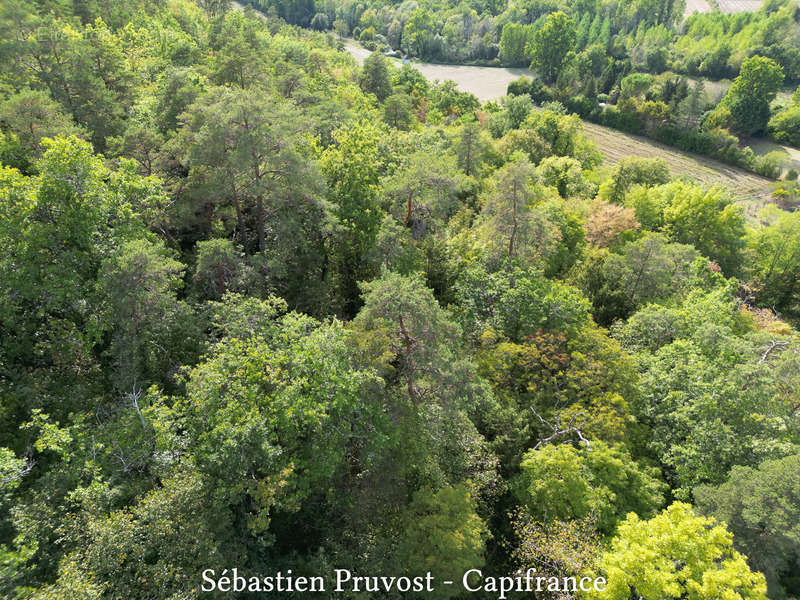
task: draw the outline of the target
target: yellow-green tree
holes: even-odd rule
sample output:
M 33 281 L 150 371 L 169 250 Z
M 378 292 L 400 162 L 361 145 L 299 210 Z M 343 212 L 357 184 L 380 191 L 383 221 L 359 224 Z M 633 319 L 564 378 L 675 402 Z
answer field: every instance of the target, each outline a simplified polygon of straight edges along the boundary
M 546 522 L 555 519 L 578 519 L 593 515 L 597 520 L 597 529 L 603 533 L 611 533 L 625 514 L 631 512 L 644 516 L 651 514 L 663 501 L 662 492 L 665 485 L 657 478 L 657 470 L 637 464 L 626 450 L 597 441 L 579 450 L 569 444 L 549 444 L 527 453 L 521 464 L 522 473 L 515 487 L 516 494 L 532 514 Z
M 764 576 L 749 569 L 744 557 L 732 548 L 732 534 L 713 519 L 696 516 L 689 504 L 676 502 L 652 519 L 644 521 L 633 513 L 621 524 L 609 550 L 602 555 L 598 568 L 608 583 L 604 591 L 592 594 L 593 598 L 605 600 L 626 600 L 632 596 L 647 600 L 663 600 L 670 599 L 701 600 L 723 599 L 732 600 L 765 600 L 767 596 Z

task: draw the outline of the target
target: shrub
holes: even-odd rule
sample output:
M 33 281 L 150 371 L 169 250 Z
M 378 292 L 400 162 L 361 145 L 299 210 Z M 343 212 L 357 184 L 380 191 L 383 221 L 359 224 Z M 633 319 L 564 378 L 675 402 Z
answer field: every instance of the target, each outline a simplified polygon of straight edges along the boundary
M 777 142 L 794 146 L 800 147 L 800 105 L 794 105 L 789 108 L 779 113 L 772 117 L 768 124 L 768 131 L 770 136 Z

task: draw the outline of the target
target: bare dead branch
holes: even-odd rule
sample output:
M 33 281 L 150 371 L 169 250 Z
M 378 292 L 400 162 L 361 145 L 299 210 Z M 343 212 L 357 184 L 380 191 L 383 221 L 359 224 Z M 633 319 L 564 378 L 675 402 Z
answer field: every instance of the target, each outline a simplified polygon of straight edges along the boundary
M 586 416 L 584 413 L 577 413 L 571 416 L 566 426 L 562 426 L 561 421 L 563 414 L 559 412 L 554 419 L 552 423 L 544 418 L 536 411 L 534 407 L 530 407 L 532 411 L 540 421 L 544 425 L 550 428 L 553 433 L 546 437 L 539 440 L 533 449 L 536 450 L 544 445 L 549 443 L 558 438 L 572 434 L 576 434 L 579 440 L 586 444 L 587 450 L 590 450 L 591 443 L 584 435 L 581 430 L 585 424 Z M 581 420 L 580 424 L 575 424 L 579 417 Z
M 771 353 L 777 349 L 785 350 L 791 343 L 787 341 L 772 341 L 769 346 L 766 347 L 764 352 L 761 357 L 759 363 L 764 363 L 769 357 Z

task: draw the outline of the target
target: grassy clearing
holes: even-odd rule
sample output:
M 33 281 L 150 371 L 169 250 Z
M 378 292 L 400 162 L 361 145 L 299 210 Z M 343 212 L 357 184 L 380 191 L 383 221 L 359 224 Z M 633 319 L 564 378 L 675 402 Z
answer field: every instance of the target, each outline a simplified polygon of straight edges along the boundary
M 758 10 L 761 5 L 761 0 L 717 0 L 717 4 L 721 12 L 725 14 L 731 14 L 743 12 L 753 12 Z
M 712 5 L 706 0 L 686 0 L 685 8 L 684 13 L 684 18 L 689 16 L 696 12 L 699 13 L 704 13 L 711 12 L 713 9 Z
M 684 15 L 685 19 L 695 12 L 702 13 L 712 12 L 717 9 L 724 14 L 731 14 L 743 12 L 756 12 L 760 7 L 763 0 L 686 0 Z
M 605 157 L 605 164 L 614 165 L 626 156 L 637 156 L 649 158 L 661 158 L 666 161 L 673 176 L 687 176 L 702 183 L 723 185 L 745 206 L 748 216 L 754 216 L 769 200 L 770 180 L 738 168 L 714 160 L 683 152 L 643 137 L 628 134 L 592 123 L 584 122 L 584 128 L 588 137 L 594 141 Z

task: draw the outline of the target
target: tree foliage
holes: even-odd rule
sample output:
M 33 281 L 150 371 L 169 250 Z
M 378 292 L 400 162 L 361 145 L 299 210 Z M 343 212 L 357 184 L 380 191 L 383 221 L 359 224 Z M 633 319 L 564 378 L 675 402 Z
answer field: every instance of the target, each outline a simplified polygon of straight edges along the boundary
M 643 520 L 632 514 L 622 523 L 609 551 L 603 554 L 599 562 L 599 568 L 605 575 L 608 583 L 605 591 L 596 595 L 606 598 L 627 598 L 632 589 L 643 598 L 671 597 L 703 598 L 721 595 L 737 598 L 766 598 L 766 587 L 763 575 L 751 572 L 743 556 L 732 548 L 730 532 L 710 519 L 696 516 L 688 504 L 677 502 L 650 520 Z
M 798 221 L 789 209 L 740 210 L 736 191 L 679 178 L 659 159 L 600 155 L 582 118 L 783 178 L 774 191 L 782 206 L 791 209 L 797 179 L 771 155 L 758 158 L 732 134 L 766 129 L 790 141 L 796 100 L 772 94 L 800 77 L 797 10 L 785 0 L 772 0 L 751 14 L 682 16 L 682 2 L 666 0 L 433 4 L 290 0 L 258 0 L 243 8 L 224 1 L 6 2 L 0 8 L 0 597 L 176 600 L 201 595 L 202 571 L 323 576 L 329 583 L 339 567 L 359 575 L 416 576 L 427 571 L 456 585 L 437 585 L 434 597 L 461 597 L 458 582 L 468 568 L 499 576 L 533 568 L 546 577 L 606 576 L 614 598 L 764 598 L 764 576 L 772 598 L 797 596 L 797 463 L 800 440 L 800 354 L 798 350 Z M 445 63 L 533 65 L 539 76 L 513 81 L 507 98 L 483 103 L 451 81 L 430 81 L 412 65 L 388 60 L 398 53 Z M 330 28 L 371 48 L 362 68 L 338 43 Z M 735 79 L 723 101 L 725 83 L 701 82 L 710 76 Z M 542 597 L 569 600 L 575 592 L 547 592 Z M 724 520 L 732 535 L 698 513 Z

